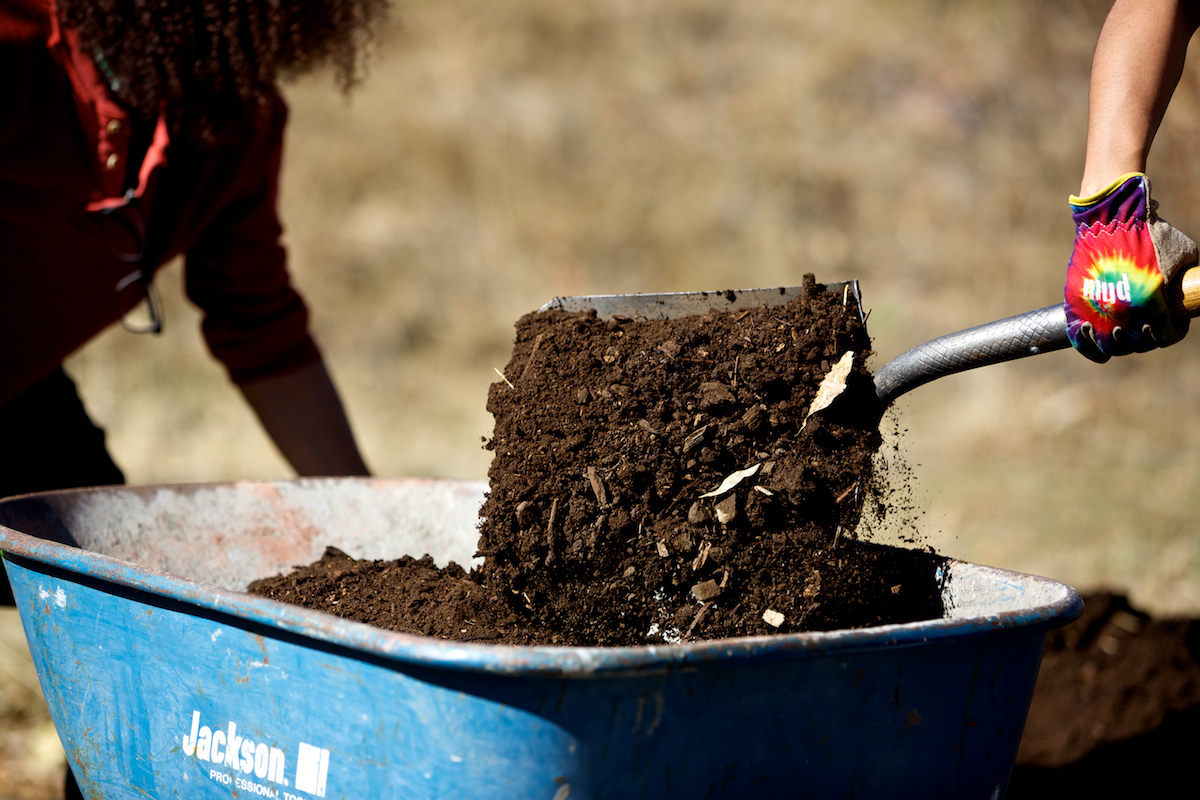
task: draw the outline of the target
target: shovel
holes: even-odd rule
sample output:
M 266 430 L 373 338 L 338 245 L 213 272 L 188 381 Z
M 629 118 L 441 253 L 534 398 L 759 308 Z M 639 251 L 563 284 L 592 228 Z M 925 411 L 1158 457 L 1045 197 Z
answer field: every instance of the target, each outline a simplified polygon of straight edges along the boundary
M 1063 349 L 1070 347 L 1063 307 L 1060 303 L 943 336 L 911 349 L 890 361 L 872 374 L 875 391 L 884 408 L 905 393 L 938 378 L 971 369 Z M 538 310 L 588 311 L 593 308 L 601 318 L 662 319 L 703 313 L 783 304 L 802 293 L 802 287 L 784 287 L 708 292 L 691 292 L 557 297 Z M 1200 315 L 1200 265 L 1189 269 L 1169 290 L 1169 300 L 1175 313 L 1189 318 Z M 824 291 L 855 298 L 861 315 L 862 306 L 858 280 L 822 284 Z

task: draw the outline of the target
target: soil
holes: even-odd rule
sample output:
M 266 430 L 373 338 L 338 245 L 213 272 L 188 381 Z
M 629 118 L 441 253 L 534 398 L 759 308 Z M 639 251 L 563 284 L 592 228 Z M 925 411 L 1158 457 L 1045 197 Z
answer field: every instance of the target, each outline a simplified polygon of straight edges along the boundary
M 1078 621 L 1050 634 L 1009 792 L 1009 800 L 1034 800 L 1069 797 L 1112 798 L 1177 796 L 1192 780 L 1195 754 L 1200 750 L 1200 621 L 1191 619 L 1154 619 L 1132 607 L 1123 595 L 1098 592 L 1085 596 L 1085 612 Z
M 803 295 L 781 306 L 743 308 L 669 320 L 602 319 L 594 313 L 538 312 L 518 321 L 513 356 L 487 398 L 494 420 L 489 494 L 481 510 L 479 549 L 484 565 L 468 573 L 454 563 L 440 570 L 428 558 L 386 562 L 356 561 L 332 548 L 319 562 L 250 587 L 258 593 L 390 629 L 448 638 L 526 644 L 616 646 L 855 627 L 942 616 L 934 554 L 874 546 L 855 537 L 863 506 L 874 493 L 872 479 L 881 417 L 866 364 L 871 346 L 854 297 L 827 291 L 807 275 Z M 819 388 L 844 355 L 845 386 L 824 409 L 812 410 Z

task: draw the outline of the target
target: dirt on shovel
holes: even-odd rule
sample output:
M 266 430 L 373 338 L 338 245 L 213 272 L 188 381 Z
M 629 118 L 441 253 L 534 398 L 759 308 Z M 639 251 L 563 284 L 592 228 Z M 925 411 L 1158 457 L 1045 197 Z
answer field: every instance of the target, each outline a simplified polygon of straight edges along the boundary
M 519 319 L 511 359 L 489 391 L 487 406 L 494 418 L 489 494 L 481 510 L 479 547 L 483 565 L 469 571 L 454 563 L 440 569 L 425 557 L 385 562 L 356 560 L 331 548 L 320 561 L 250 587 L 260 594 L 393 630 L 452 639 L 505 643 L 618 646 L 855 627 L 941 617 L 935 554 L 870 545 L 855 536 L 865 503 L 881 501 L 873 473 L 881 423 L 869 372 L 870 341 L 853 296 L 823 292 L 810 274 L 802 296 L 782 306 L 745 308 L 668 320 L 601 319 L 593 313 L 540 312 Z

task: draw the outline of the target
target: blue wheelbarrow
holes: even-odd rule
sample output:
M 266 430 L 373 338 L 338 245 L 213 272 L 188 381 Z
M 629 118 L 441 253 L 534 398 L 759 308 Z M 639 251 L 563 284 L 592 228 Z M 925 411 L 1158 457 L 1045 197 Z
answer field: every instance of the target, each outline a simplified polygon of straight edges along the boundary
M 80 490 L 25 496 L 0 503 L 0 546 L 41 683 L 71 767 L 89 798 L 507 798 L 820 798 L 843 797 L 1000 798 L 1006 789 L 1030 701 L 1046 633 L 1082 612 L 1076 591 L 1056 581 L 960 562 L 941 563 L 945 618 L 873 628 L 629 648 L 517 647 L 446 641 L 395 633 L 243 593 L 249 582 L 316 560 L 329 544 L 359 558 L 392 559 L 406 554 L 471 564 L 484 483 L 432 480 L 321 479 L 277 482 Z

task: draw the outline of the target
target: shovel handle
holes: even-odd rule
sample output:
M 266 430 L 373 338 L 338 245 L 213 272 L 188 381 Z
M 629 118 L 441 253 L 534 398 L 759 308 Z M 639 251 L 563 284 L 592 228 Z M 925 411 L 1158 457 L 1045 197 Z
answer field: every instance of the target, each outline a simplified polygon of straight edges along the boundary
M 1169 299 L 1176 314 L 1190 318 L 1200 316 L 1200 266 L 1193 266 L 1184 272 L 1176 289 L 1172 291 Z
M 901 395 L 935 379 L 967 370 L 1071 347 L 1062 304 L 1057 304 L 940 337 L 910 350 L 889 362 L 873 374 L 876 396 L 886 405 Z M 1200 265 L 1187 270 L 1171 291 L 1169 301 L 1177 314 L 1191 318 L 1200 315 Z

